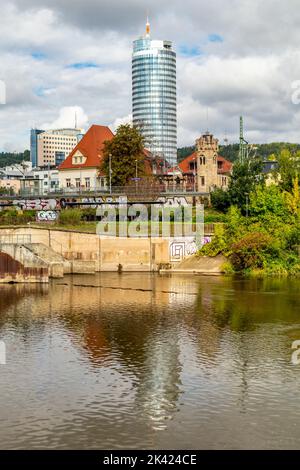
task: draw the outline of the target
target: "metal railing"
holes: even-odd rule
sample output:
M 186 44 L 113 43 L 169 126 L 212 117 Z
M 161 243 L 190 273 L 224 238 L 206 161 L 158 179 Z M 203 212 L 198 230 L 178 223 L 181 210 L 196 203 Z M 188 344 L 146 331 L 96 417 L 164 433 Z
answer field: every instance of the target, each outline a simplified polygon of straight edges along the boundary
M 140 187 L 112 187 L 110 193 L 110 190 L 106 188 L 93 187 L 87 188 L 68 188 L 58 189 L 54 191 L 42 192 L 38 190 L 21 190 L 19 195 L 14 197 L 33 198 L 33 197 L 40 198 L 51 198 L 74 197 L 92 197 L 99 196 L 97 197 L 106 196 L 104 197 L 122 195 L 130 197 L 130 196 L 145 195 L 154 197 L 157 196 L 168 196 L 185 195 L 194 196 L 192 195 L 208 196 L 208 193 L 195 191 L 191 188 L 175 187 L 177 188 L 165 187 L 162 185 L 161 187 L 151 188 L 139 186 Z M 1 198 L 6 198 L 3 194 Z
M 0 246 L 4 244 L 26 244 L 31 243 L 32 239 L 31 235 L 27 234 L 21 234 L 17 235 L 1 235 L 0 238 Z

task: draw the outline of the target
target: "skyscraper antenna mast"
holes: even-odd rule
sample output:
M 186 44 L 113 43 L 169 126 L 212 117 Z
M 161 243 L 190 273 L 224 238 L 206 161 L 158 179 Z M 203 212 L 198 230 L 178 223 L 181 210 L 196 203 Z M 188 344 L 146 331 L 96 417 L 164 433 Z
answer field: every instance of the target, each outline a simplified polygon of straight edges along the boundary
M 149 15 L 149 10 L 147 10 L 147 14 L 146 29 L 146 36 L 150 36 L 150 30 Z

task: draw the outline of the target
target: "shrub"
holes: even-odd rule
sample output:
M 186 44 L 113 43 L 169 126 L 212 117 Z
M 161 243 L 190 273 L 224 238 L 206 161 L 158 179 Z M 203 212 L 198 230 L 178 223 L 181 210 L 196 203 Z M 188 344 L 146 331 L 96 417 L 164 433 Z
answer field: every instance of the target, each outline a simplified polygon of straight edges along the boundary
M 226 215 L 221 213 L 209 213 L 206 215 L 205 213 L 204 218 L 204 222 L 207 223 L 224 223 L 226 220 Z
M 18 213 L 17 209 L 13 208 L 14 209 L 8 209 L 1 211 L 0 216 L 0 218 L 1 224 L 6 225 L 10 225 L 17 224 L 18 214 Z
M 76 208 L 71 208 L 73 209 L 67 209 L 63 210 L 60 212 L 60 216 L 59 223 L 62 225 L 80 225 L 82 215 L 82 211 L 81 210 Z
M 232 245 L 232 253 L 230 257 L 230 260 L 233 266 L 236 271 L 242 271 L 251 268 L 265 268 L 266 254 L 274 255 L 275 250 L 272 237 L 266 234 L 258 232 L 254 232 L 246 235 L 240 240 Z
M 3 225 L 18 225 L 27 223 L 33 221 L 35 221 L 36 216 L 36 212 L 33 210 L 28 210 L 22 211 L 18 210 L 15 208 L 10 208 L 0 212 L 0 223 Z
M 201 256 L 208 256 L 215 257 L 226 249 L 227 245 L 225 237 L 225 232 L 223 224 L 219 224 L 215 226 L 215 234 L 211 242 L 206 244 L 199 250 L 198 255 Z
M 81 220 L 86 221 L 95 221 L 96 219 L 96 211 L 98 210 L 91 208 L 86 208 L 82 210 L 81 211 Z

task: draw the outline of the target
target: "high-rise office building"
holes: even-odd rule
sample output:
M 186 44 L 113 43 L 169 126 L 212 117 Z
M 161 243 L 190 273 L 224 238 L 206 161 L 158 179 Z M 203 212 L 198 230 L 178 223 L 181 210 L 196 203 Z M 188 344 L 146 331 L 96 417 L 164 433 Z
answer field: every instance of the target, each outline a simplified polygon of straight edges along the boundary
M 31 162 L 33 167 L 36 167 L 38 163 L 38 135 L 44 132 L 43 130 L 35 129 L 31 129 L 30 140 L 30 154 Z
M 65 128 L 67 129 L 48 130 L 50 131 L 38 130 L 35 129 L 31 130 L 31 160 L 34 167 L 37 166 L 41 167 L 46 166 L 59 166 L 66 158 L 81 139 L 83 135 L 81 129 Z
M 177 121 L 176 98 L 176 54 L 172 48 L 172 42 L 164 40 L 153 40 L 150 36 L 150 26 L 147 20 L 146 31 L 145 35 L 134 41 L 133 45 L 132 68 L 132 91 L 133 113 L 133 124 L 139 126 L 145 139 L 145 146 L 154 154 L 166 159 L 173 166 L 177 164 Z

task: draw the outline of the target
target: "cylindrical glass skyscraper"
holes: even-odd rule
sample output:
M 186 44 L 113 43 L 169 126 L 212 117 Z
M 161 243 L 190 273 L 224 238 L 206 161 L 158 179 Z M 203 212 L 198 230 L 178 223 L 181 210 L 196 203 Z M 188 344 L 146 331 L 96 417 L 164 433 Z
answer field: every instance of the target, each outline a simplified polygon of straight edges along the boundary
M 132 69 L 133 124 L 141 127 L 141 131 L 145 139 L 145 145 L 154 155 L 164 158 L 174 167 L 177 163 L 177 121 L 176 98 L 176 54 L 172 49 L 172 42 L 168 41 L 154 40 L 150 39 L 150 27 L 147 21 L 146 35 L 134 41 L 133 46 Z

